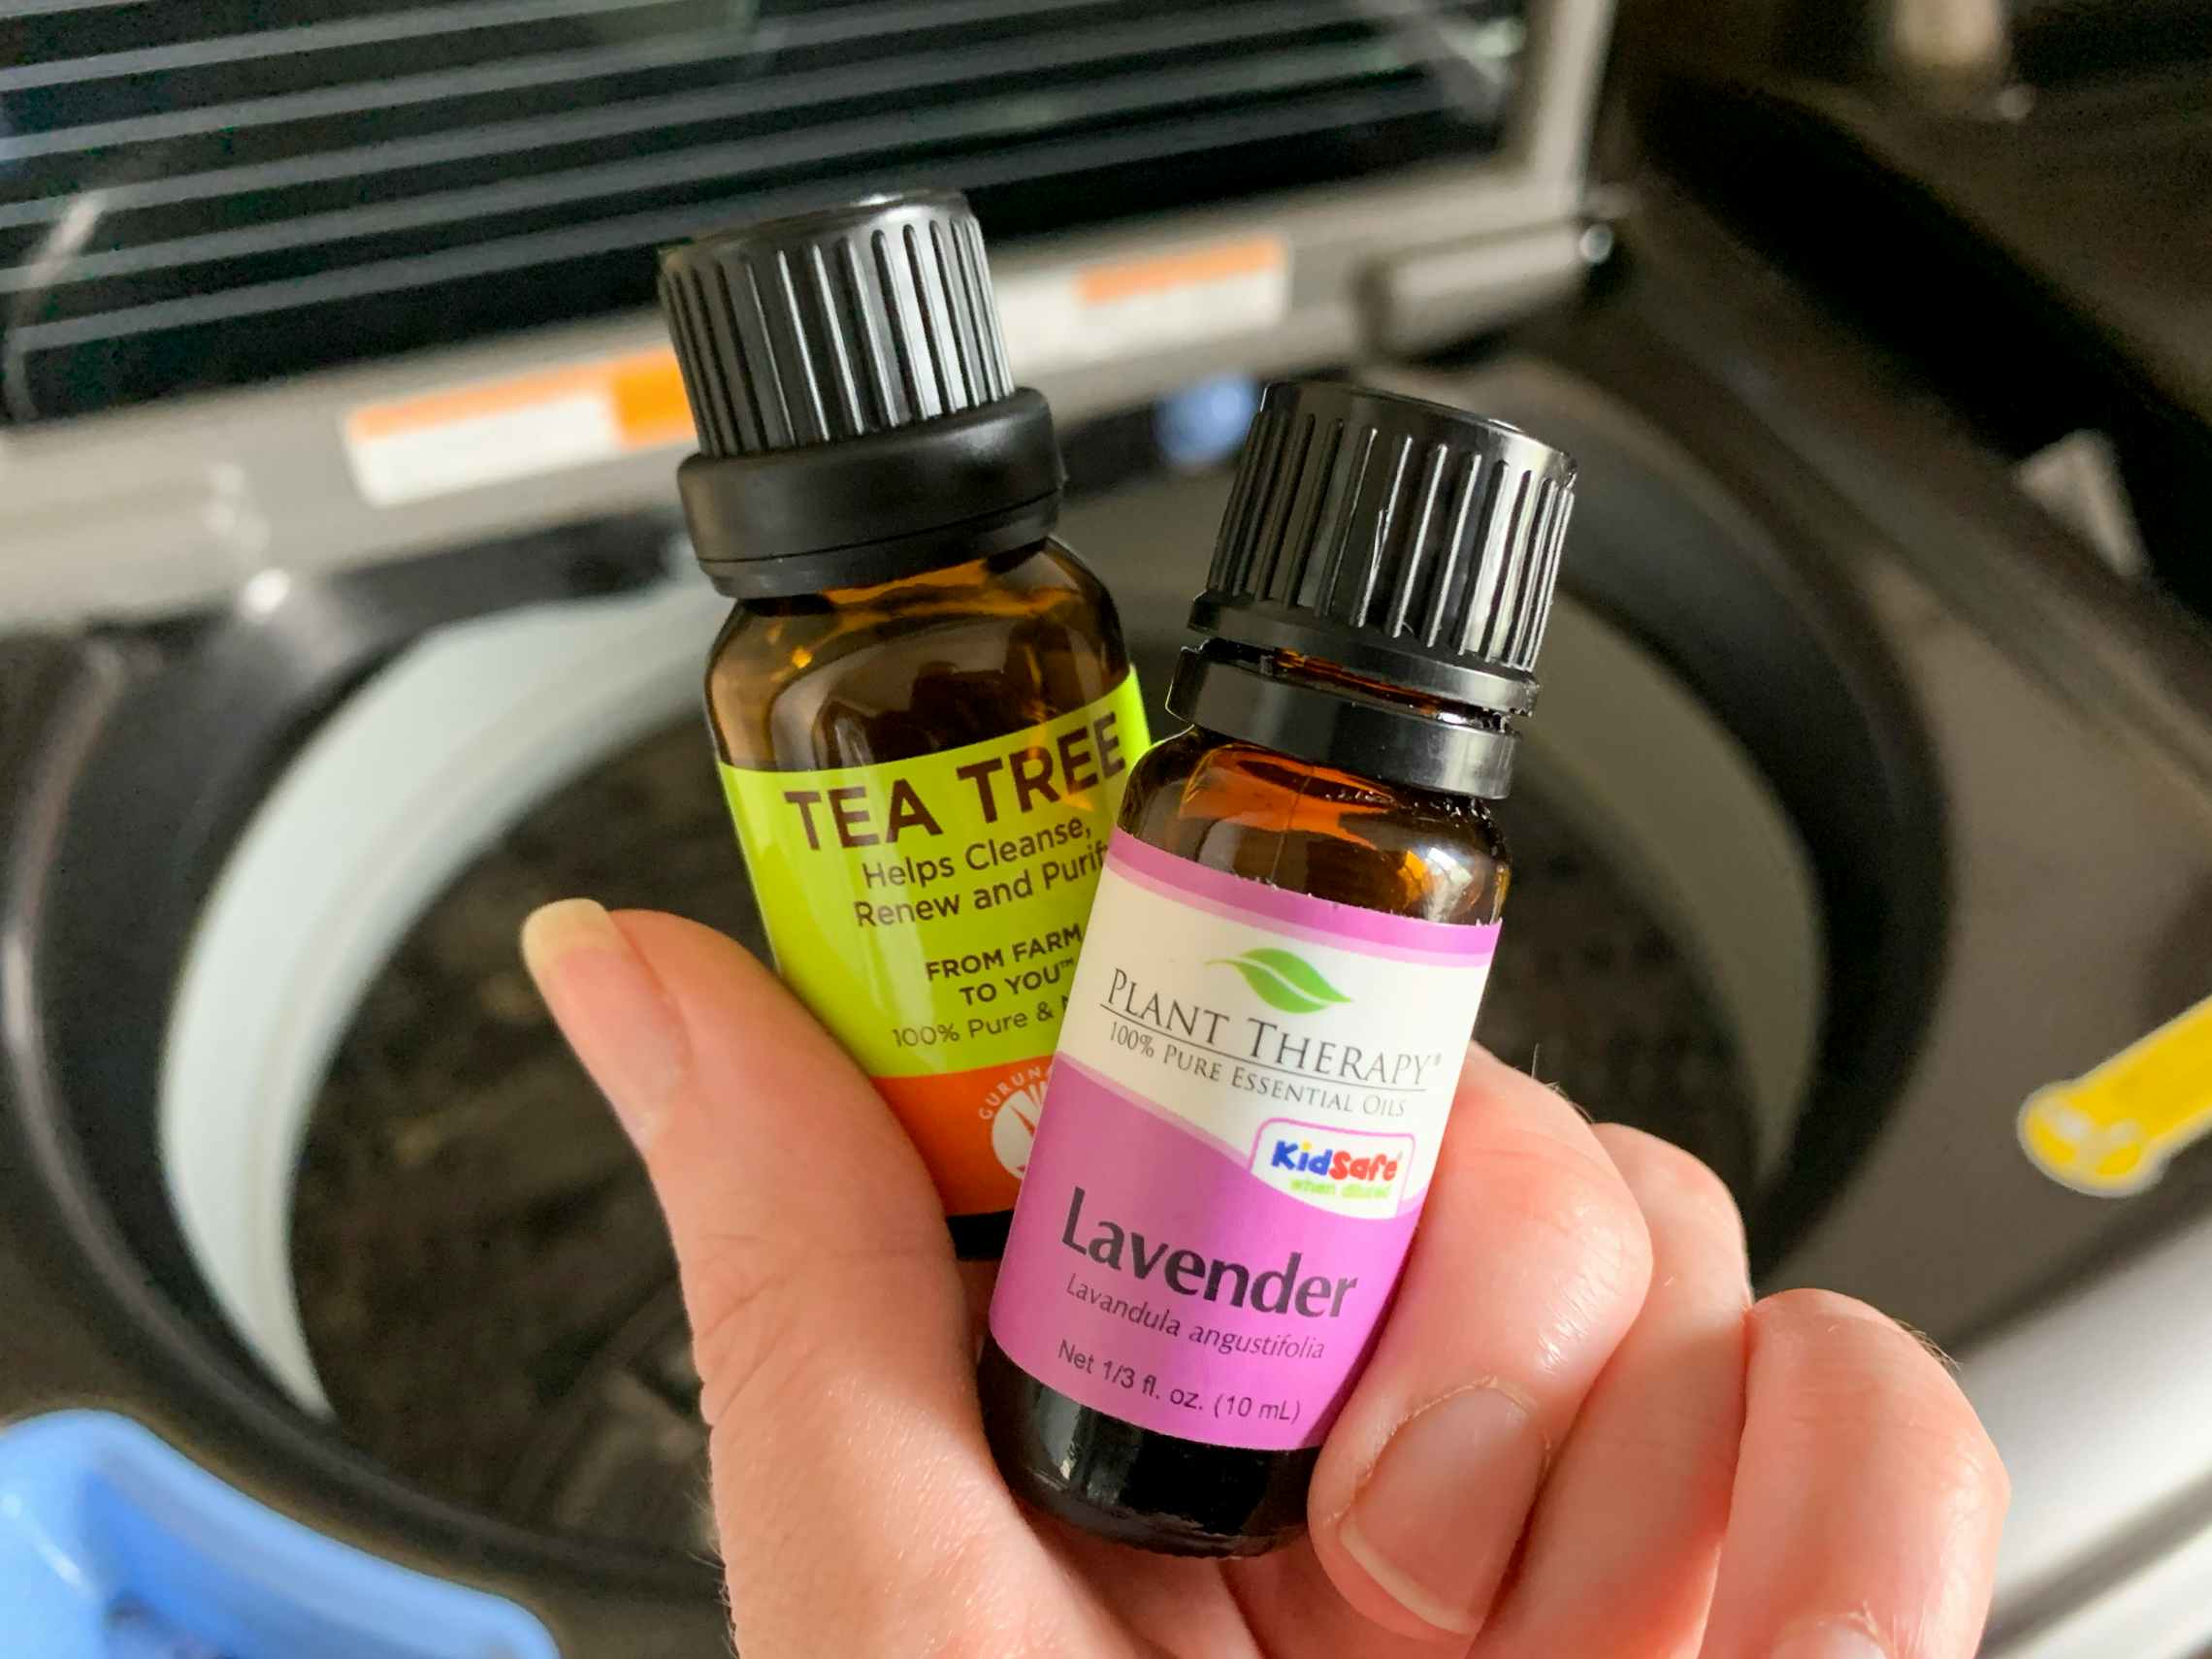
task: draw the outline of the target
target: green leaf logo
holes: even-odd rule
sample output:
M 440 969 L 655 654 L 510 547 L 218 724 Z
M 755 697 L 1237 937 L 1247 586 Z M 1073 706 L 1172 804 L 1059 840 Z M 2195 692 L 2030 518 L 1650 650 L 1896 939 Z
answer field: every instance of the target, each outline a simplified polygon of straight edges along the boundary
M 1254 948 L 1236 958 L 1215 960 L 1208 965 L 1229 965 L 1237 970 L 1261 999 L 1279 1011 L 1300 1014 L 1315 1012 L 1328 1005 L 1348 1003 L 1351 999 L 1339 991 L 1312 964 L 1289 951 L 1274 948 Z

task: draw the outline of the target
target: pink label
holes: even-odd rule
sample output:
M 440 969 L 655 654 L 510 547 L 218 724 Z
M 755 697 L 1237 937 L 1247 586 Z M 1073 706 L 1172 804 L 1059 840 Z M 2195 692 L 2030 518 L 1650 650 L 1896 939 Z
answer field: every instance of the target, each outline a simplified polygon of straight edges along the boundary
M 1406 921 L 1285 892 L 1176 859 L 1117 832 L 1099 888 L 991 1314 L 992 1333 L 1015 1363 L 1061 1393 L 1129 1422 L 1189 1440 L 1254 1449 L 1317 1445 L 1360 1370 L 1410 1244 L 1494 947 L 1496 928 Z

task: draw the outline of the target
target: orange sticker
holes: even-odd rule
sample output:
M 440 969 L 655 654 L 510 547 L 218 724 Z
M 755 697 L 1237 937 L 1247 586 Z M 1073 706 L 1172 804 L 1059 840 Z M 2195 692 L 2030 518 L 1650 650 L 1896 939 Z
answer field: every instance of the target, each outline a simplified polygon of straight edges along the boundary
M 609 387 L 619 426 L 626 447 L 636 448 L 695 442 L 696 432 L 679 369 L 672 351 L 658 351 L 617 361 L 609 370 Z

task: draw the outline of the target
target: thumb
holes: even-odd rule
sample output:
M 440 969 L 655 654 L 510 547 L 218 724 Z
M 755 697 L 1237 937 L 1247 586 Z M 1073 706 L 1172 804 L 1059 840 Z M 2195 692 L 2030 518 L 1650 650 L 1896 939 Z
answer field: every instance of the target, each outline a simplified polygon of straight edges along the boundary
M 581 898 L 539 909 L 523 926 L 522 954 L 560 1026 L 641 1151 L 674 1240 L 711 1434 L 714 1496 L 737 1628 L 746 1653 L 886 1651 L 915 1645 L 933 1618 L 972 1632 L 993 1551 L 976 1543 L 1018 1534 L 1017 1512 L 994 1473 L 979 1427 L 964 1296 L 934 1190 L 917 1155 L 856 1065 L 761 963 L 723 934 L 668 915 L 606 910 Z

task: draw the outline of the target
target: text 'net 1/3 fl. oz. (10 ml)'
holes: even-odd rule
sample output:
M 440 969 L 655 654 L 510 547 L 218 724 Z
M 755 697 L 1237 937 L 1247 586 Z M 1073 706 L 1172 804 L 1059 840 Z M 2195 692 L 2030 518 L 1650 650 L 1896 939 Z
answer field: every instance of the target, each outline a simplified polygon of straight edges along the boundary
M 701 445 L 679 472 L 699 562 L 735 605 L 709 658 L 705 696 L 726 792 L 779 973 L 868 1072 L 928 1164 L 961 1254 L 993 1257 L 1002 1244 L 1106 843 L 1130 768 L 1148 743 L 1144 714 L 1112 602 L 1097 578 L 1053 535 L 1063 479 L 1049 410 L 1039 393 L 1014 385 L 998 330 L 981 234 L 961 196 L 940 193 L 868 199 L 842 209 L 741 227 L 663 250 L 661 291 Z
M 1435 405 L 1333 384 L 1272 386 L 1246 447 L 1188 648 L 1167 700 L 1190 729 L 1154 748 L 1131 775 L 1106 862 L 990 1317 L 980 1382 L 993 1454 L 1016 1490 L 1035 1505 L 1104 1536 L 1157 1549 L 1211 1556 L 1261 1552 L 1300 1530 L 1317 1450 L 1367 1356 L 1423 1202 L 1494 951 L 1509 862 L 1485 802 L 1503 797 L 1560 558 L 1576 472 L 1569 458 L 1510 427 Z

